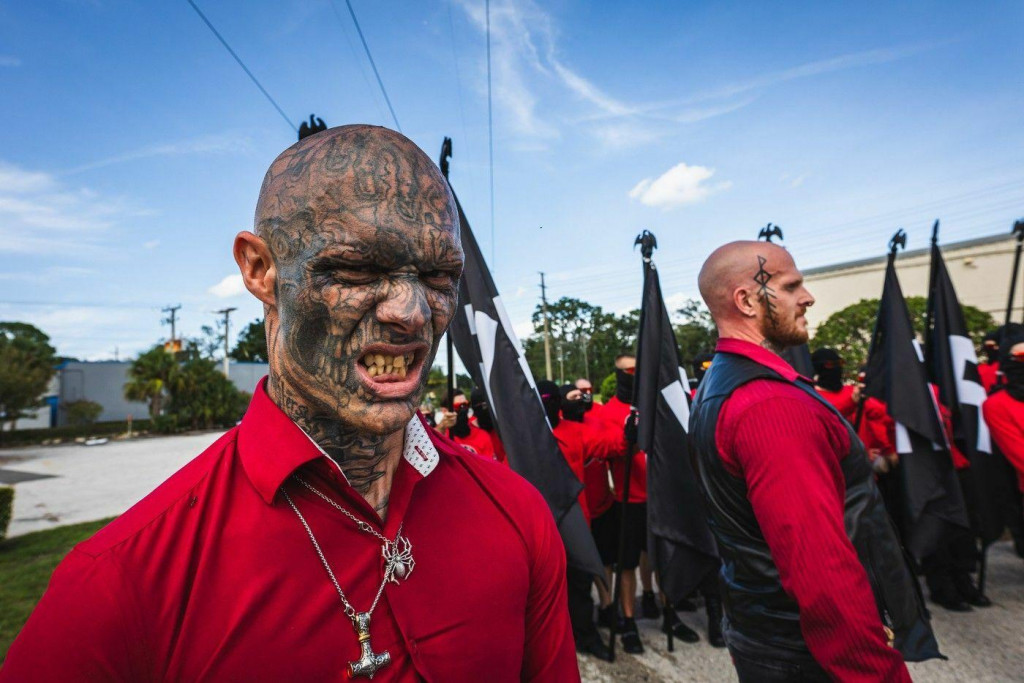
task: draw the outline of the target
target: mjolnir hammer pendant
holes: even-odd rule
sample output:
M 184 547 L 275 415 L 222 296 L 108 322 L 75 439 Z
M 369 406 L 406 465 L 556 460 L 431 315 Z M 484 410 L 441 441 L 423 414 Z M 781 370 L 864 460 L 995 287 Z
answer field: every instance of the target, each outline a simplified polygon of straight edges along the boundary
M 390 654 L 386 651 L 379 654 L 373 652 L 370 643 L 370 613 L 357 613 L 351 617 L 357 634 L 361 650 L 360 660 L 349 662 L 349 673 L 351 677 L 364 676 L 372 679 L 377 671 L 391 662 Z

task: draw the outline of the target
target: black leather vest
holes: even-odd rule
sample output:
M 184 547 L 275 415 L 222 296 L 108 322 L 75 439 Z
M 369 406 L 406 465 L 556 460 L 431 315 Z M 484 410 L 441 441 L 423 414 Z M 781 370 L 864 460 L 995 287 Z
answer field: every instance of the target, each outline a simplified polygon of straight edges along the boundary
M 909 567 L 896 532 L 883 505 L 864 446 L 849 423 L 807 383 L 791 382 L 767 367 L 740 355 L 719 352 L 702 382 L 691 413 L 690 429 L 692 453 L 708 508 L 709 525 L 715 536 L 723 563 L 720 578 L 728 627 L 746 641 L 796 654 L 809 654 L 799 626 L 799 605 L 783 590 L 778 571 L 749 502 L 745 481 L 727 472 L 716 447 L 715 434 L 721 406 L 736 388 L 755 379 L 770 379 L 795 385 L 825 405 L 847 428 L 852 449 L 840 463 L 846 485 L 845 508 L 845 529 L 868 575 L 882 623 L 893 631 L 895 646 L 908 662 L 940 657 L 916 579 Z

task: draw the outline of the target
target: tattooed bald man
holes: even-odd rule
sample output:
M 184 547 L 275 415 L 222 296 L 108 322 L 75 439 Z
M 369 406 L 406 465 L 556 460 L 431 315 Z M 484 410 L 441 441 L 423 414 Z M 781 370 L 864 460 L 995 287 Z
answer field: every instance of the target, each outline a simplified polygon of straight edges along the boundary
M 733 242 L 714 251 L 701 268 L 698 285 L 720 334 L 715 357 L 697 391 L 690 426 L 698 472 L 723 564 L 719 578 L 725 606 L 723 629 L 740 681 L 910 681 L 905 662 L 939 655 L 919 594 L 877 490 L 865 449 L 850 424 L 815 391 L 812 380 L 800 376 L 779 354 L 808 340 L 806 311 L 814 302 L 790 254 L 779 246 L 761 242 Z
M 266 174 L 256 210 L 255 231 L 238 234 L 233 251 L 246 286 L 264 305 L 270 368 L 241 423 L 126 513 L 73 550 L 61 564 L 39 606 L 12 647 L 0 677 L 9 680 L 218 680 L 317 681 L 364 677 L 388 681 L 579 681 L 567 606 L 564 551 L 552 517 L 539 493 L 505 466 L 472 455 L 430 430 L 415 410 L 442 334 L 453 315 L 463 258 L 454 199 L 441 173 L 413 143 L 393 130 L 349 125 L 309 136 L 279 155 Z

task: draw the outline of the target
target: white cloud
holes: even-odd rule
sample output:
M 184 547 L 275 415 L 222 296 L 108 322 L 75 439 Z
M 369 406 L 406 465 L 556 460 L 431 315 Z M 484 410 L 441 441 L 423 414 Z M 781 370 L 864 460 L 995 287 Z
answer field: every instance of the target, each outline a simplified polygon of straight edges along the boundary
M 252 141 L 248 136 L 227 132 L 167 143 L 156 143 L 84 164 L 66 171 L 63 175 L 70 175 L 107 166 L 133 161 L 158 157 L 166 157 L 190 155 L 233 154 L 243 153 L 252 150 Z
M 244 285 L 241 274 L 233 274 L 225 277 L 218 283 L 210 287 L 207 292 L 219 298 L 228 298 L 240 295 L 247 291 Z
M 70 239 L 74 242 L 76 251 L 89 251 L 98 247 L 104 234 L 125 216 L 136 216 L 144 213 L 121 198 L 102 197 L 90 189 L 69 187 L 49 173 L 28 170 L 0 160 L 0 252 L 31 253 L 44 253 L 60 247 L 66 248 Z
M 0 67 L 18 67 L 22 65 L 21 59 L 15 56 L 11 55 L 0 55 Z
M 722 191 L 732 186 L 730 180 L 711 185 L 706 182 L 714 175 L 716 170 L 701 166 L 690 166 L 685 163 L 679 163 L 657 178 L 646 178 L 640 181 L 629 193 L 630 198 L 638 200 L 645 205 L 667 209 L 701 201 L 714 192 Z

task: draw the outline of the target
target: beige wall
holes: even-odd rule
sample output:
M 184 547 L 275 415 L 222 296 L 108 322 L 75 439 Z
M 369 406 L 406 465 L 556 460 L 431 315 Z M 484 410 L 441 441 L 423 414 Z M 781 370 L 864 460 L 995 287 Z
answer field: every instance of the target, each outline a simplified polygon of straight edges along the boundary
M 1016 243 L 1012 234 L 979 239 L 942 246 L 944 259 L 961 303 L 974 306 L 993 315 L 999 325 L 1003 322 Z M 817 300 L 807 316 L 812 331 L 832 314 L 862 299 L 880 297 L 887 260 L 883 258 L 814 269 L 805 273 L 806 285 Z M 905 296 L 927 296 L 930 256 L 928 249 L 901 254 L 896 261 L 898 277 Z M 1018 280 L 1013 320 L 1020 321 L 1022 312 L 1022 283 Z

